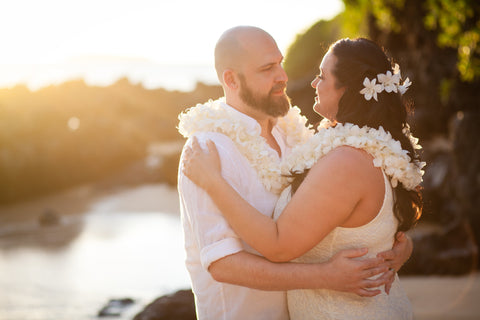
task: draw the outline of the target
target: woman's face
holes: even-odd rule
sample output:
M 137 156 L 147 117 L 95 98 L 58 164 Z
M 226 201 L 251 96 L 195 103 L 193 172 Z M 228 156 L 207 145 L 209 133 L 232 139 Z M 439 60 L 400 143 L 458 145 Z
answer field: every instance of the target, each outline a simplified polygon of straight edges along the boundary
M 339 88 L 335 87 L 336 79 L 333 74 L 333 70 L 335 66 L 337 59 L 329 50 L 324 57 L 319 67 L 320 73 L 311 83 L 312 87 L 316 89 L 315 103 L 313 107 L 314 111 L 326 118 L 333 121 L 336 120 L 336 113 L 337 115 L 339 101 L 345 91 L 345 87 Z

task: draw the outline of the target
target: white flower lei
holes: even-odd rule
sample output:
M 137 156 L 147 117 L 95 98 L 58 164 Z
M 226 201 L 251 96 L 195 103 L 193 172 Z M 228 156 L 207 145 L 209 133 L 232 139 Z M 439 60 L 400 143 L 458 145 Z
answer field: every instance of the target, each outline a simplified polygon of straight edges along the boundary
M 218 132 L 227 135 L 236 145 L 238 149 L 246 158 L 255 170 L 266 189 L 278 194 L 288 185 L 289 179 L 281 175 L 281 163 L 276 152 L 269 147 L 265 139 L 260 136 L 261 130 L 260 126 L 256 126 L 255 130 L 249 131 L 247 125 L 227 108 L 222 107 L 222 103 L 225 103 L 224 97 L 214 101 L 211 100 L 204 104 L 198 104 L 179 115 L 179 121 L 178 130 L 185 137 L 189 137 L 198 132 Z M 313 130 L 306 126 L 307 118 L 301 115 L 299 107 L 292 107 L 285 117 L 278 118 L 277 126 L 284 131 L 287 138 L 286 144 L 291 147 L 304 143 L 313 136 Z
M 312 167 L 317 160 L 325 155 L 332 150 L 340 146 L 349 146 L 365 150 L 374 157 L 374 166 L 382 168 L 391 181 L 392 186 L 396 187 L 399 181 L 408 190 L 414 190 L 421 182 L 424 171 L 422 169 L 426 163 L 415 160 L 412 162 L 407 150 L 403 150 L 399 141 L 393 139 L 390 133 L 386 131 L 381 127 L 377 130 L 366 126 L 360 128 L 356 125 L 349 123 L 338 124 L 334 127 L 322 128 L 309 140 L 304 144 L 293 149 L 291 153 L 284 161 L 282 167 L 282 174 L 286 175 L 292 172 L 301 172 Z M 420 149 L 421 147 L 418 143 L 418 139 L 414 137 L 406 130 L 414 149 Z

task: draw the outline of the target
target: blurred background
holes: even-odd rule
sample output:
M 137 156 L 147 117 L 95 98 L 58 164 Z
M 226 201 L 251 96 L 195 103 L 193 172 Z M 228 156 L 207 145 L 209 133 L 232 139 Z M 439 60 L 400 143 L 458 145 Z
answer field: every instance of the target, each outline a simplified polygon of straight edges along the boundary
M 310 83 L 329 44 L 342 37 L 368 37 L 383 46 L 413 83 L 405 95 L 414 110 L 409 122 L 424 148 L 422 157 L 427 164 L 423 185 L 425 206 L 421 222 L 410 234 L 415 244 L 413 255 L 400 272 L 418 319 L 479 319 L 480 279 L 478 271 L 480 230 L 480 2 L 472 0 L 375 0 L 235 1 L 63 0 L 28 1 L 21 0 L 0 3 L 0 240 L 0 319 L 95 319 L 106 314 L 121 319 L 131 319 L 156 297 L 190 287 L 183 263 L 183 238 L 180 226 L 176 180 L 179 153 L 184 142 L 176 129 L 178 114 L 187 108 L 222 95 L 213 67 L 213 47 L 224 30 L 237 25 L 253 25 L 263 28 L 275 38 L 285 57 L 284 67 L 289 77 L 288 94 L 313 125 L 322 119 L 311 110 L 315 95 Z

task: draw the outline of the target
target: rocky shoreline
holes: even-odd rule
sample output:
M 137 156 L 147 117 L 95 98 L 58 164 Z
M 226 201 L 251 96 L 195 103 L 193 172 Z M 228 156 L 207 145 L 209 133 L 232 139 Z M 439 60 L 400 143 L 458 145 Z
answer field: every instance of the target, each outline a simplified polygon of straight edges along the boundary
M 401 281 L 419 315 L 416 319 L 424 320 L 443 319 L 458 319 L 457 315 L 464 315 L 461 319 L 476 319 L 472 314 L 480 314 L 479 306 L 476 302 L 480 296 L 480 275 L 469 272 L 474 269 L 469 248 L 464 246 L 471 241 L 465 229 L 454 229 L 450 231 L 457 241 L 452 241 L 443 234 L 443 229 L 434 225 L 420 224 L 411 235 L 415 241 L 415 251 L 409 263 L 401 271 Z M 178 202 L 175 189 L 164 185 L 153 188 L 130 188 L 113 190 L 105 187 L 106 183 L 103 187 L 95 186 L 76 188 L 55 196 L 49 196 L 15 206 L 2 207 L 0 222 L 2 226 L 19 223 L 29 224 L 37 230 L 68 229 L 70 220 L 75 227 L 74 219 L 83 211 L 100 199 L 109 199 L 113 194 L 115 201 L 113 210 L 129 210 L 134 206 L 137 210 L 171 212 L 178 215 Z M 116 318 L 126 319 L 122 315 L 138 312 L 133 320 L 174 319 L 196 319 L 192 293 L 189 287 L 155 298 L 142 309 L 141 302 L 134 297 L 115 299 L 109 302 L 105 301 L 105 306 L 97 309 L 96 314 L 99 318 Z M 461 300 L 444 315 L 436 311 L 458 299 Z M 446 276 L 460 273 L 464 274 L 459 276 Z M 163 201 L 157 201 L 160 193 Z M 56 213 L 57 217 L 51 217 L 52 212 Z M 51 245 L 51 238 L 48 243 L 42 245 Z M 418 276 L 422 274 L 431 274 L 428 276 Z M 45 211 L 47 207 L 54 211 Z
M 401 277 L 401 283 L 405 290 L 412 304 L 415 317 L 416 320 L 449 320 L 454 319 L 473 320 L 477 319 L 480 312 L 480 306 L 477 301 L 480 297 L 480 273 L 476 272 L 465 275 L 456 277 L 448 276 L 407 276 Z M 149 304 L 132 319 L 134 320 L 195 320 L 195 309 L 192 291 L 188 289 L 183 289 L 170 294 L 159 297 Z
M 195 320 L 196 318 L 194 298 L 192 291 L 188 289 L 184 289 L 158 298 L 148 305 L 139 313 L 135 316 L 133 320 L 167 320 L 171 319 L 184 320 Z

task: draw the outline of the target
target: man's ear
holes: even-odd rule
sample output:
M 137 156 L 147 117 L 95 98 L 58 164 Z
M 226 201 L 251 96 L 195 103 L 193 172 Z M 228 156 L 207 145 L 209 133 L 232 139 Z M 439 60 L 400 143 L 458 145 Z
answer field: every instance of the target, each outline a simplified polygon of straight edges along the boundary
M 223 75 L 223 81 L 227 87 L 231 89 L 232 90 L 236 90 L 238 87 L 238 79 L 236 74 L 233 70 L 229 69 L 227 69 L 223 72 L 222 77 Z

